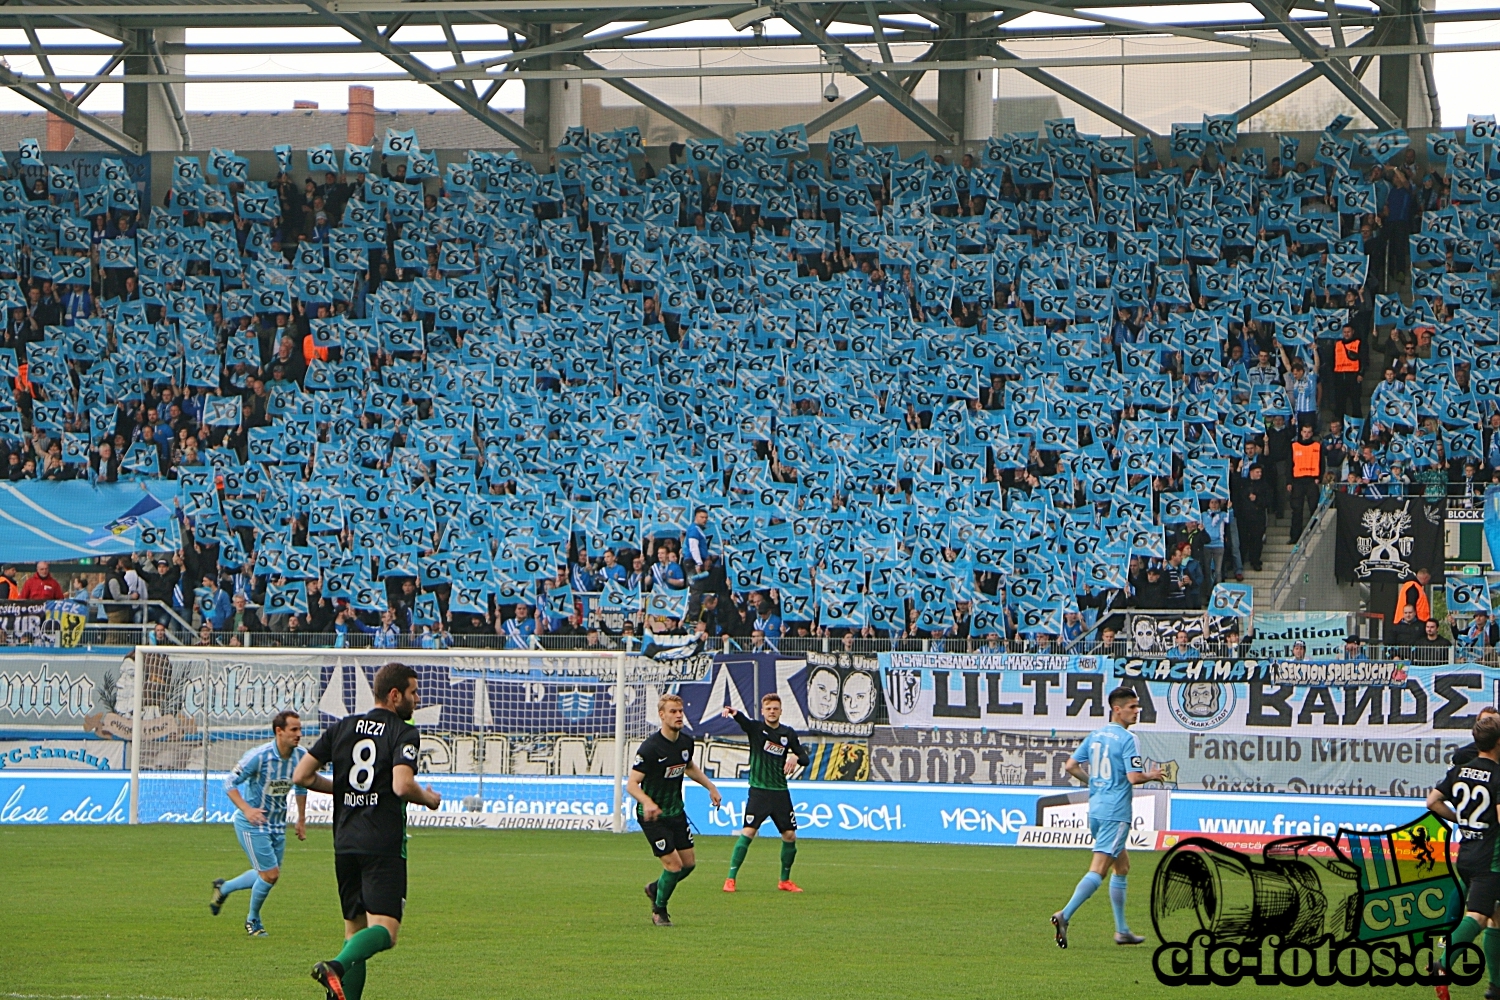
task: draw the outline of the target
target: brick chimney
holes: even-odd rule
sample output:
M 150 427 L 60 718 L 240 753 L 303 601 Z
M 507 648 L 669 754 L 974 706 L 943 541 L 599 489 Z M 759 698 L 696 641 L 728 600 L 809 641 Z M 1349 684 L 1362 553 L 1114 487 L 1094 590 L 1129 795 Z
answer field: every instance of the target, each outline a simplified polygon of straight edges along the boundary
M 74 138 L 76 129 L 73 124 L 49 111 L 46 117 L 46 138 L 45 147 L 47 151 L 53 151 L 62 152 L 67 150 Z M 65 95 L 71 100 L 72 94 Z
M 375 127 L 374 120 L 374 99 L 373 88 L 359 85 L 350 85 L 348 92 L 347 139 L 350 144 L 365 146 L 372 145 Z
M 317 110 L 319 106 L 318 102 L 309 100 L 298 99 L 300 100 L 294 100 L 293 107 L 294 110 Z

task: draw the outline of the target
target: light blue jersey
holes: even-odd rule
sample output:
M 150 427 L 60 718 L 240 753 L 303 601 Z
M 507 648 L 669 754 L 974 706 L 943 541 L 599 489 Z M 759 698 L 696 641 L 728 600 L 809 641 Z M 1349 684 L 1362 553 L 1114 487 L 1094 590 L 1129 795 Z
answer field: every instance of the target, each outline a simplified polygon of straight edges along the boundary
M 1089 816 L 1091 822 L 1129 822 L 1132 818 L 1133 787 L 1127 777 L 1129 772 L 1144 771 L 1143 759 L 1136 737 L 1117 723 L 1110 724 L 1090 734 L 1073 754 L 1073 759 L 1089 767 Z
M 283 758 L 273 740 L 247 751 L 231 772 L 225 784 L 226 791 L 237 787 L 248 806 L 265 810 L 266 824 L 257 827 L 250 824 L 241 812 L 236 814 L 235 825 L 248 829 L 284 835 L 287 819 L 287 793 L 293 790 L 292 777 L 298 762 L 308 753 L 302 746 L 294 747 L 289 757 Z M 305 798 L 306 788 L 296 788 L 297 795 Z

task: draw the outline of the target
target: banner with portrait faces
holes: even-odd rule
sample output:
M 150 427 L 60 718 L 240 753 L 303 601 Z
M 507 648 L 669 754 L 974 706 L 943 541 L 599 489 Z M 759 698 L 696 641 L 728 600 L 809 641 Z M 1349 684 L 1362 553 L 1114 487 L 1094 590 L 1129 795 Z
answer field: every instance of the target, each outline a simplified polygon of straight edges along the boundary
M 829 653 L 809 652 L 805 654 L 807 665 L 806 691 L 808 732 L 844 736 L 869 736 L 876 725 L 885 722 L 884 702 L 882 696 L 877 656 L 840 651 Z

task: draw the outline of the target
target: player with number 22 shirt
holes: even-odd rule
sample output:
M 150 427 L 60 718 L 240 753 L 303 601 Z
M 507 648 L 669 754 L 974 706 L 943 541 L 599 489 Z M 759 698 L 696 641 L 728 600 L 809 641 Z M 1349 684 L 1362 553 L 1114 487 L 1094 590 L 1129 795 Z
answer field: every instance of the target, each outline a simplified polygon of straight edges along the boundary
M 318 963 L 311 973 L 332 1000 L 361 1000 L 367 958 L 395 946 L 406 902 L 406 802 L 438 809 L 441 794 L 416 782 L 420 742 L 419 730 L 409 722 L 419 702 L 417 671 L 406 664 L 388 663 L 376 672 L 374 684 L 376 707 L 364 714 L 346 717 L 327 729 L 297 768 L 293 780 L 299 785 L 332 794 L 336 874 L 345 927 L 345 946 L 336 959 Z M 326 762 L 333 765 L 333 781 L 317 774 Z
M 1441 818 L 1456 823 L 1463 833 L 1456 866 L 1467 887 L 1466 914 L 1450 936 L 1450 946 L 1471 943 L 1488 924 L 1482 945 L 1492 983 L 1484 996 L 1488 998 L 1500 997 L 1500 867 L 1500 812 L 1496 808 L 1500 795 L 1500 715 L 1481 713 L 1472 728 L 1476 757 L 1454 765 L 1427 797 L 1427 809 Z

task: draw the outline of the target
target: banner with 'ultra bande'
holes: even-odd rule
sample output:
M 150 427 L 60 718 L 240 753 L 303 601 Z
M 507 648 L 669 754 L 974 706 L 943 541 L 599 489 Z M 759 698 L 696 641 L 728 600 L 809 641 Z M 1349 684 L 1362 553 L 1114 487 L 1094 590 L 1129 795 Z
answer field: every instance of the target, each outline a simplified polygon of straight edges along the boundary
M 1142 701 L 1137 733 L 1228 734 L 1346 737 L 1353 733 L 1385 739 L 1417 738 L 1470 730 L 1479 708 L 1500 699 L 1500 669 L 1472 663 L 1406 668 L 1393 683 L 1333 685 L 1283 684 L 1268 680 L 1227 682 L 1166 682 L 1137 677 L 1115 678 L 1113 669 L 1069 670 L 1064 657 L 1040 658 L 1034 669 L 1000 669 L 1000 658 L 987 670 L 975 658 L 952 657 L 932 667 L 920 666 L 922 654 L 880 654 L 890 725 L 902 727 L 996 729 L 1020 732 L 1086 732 L 1100 727 L 1108 721 L 1107 696 L 1116 685 L 1130 685 Z M 1075 661 L 1096 661 L 1095 657 L 1074 657 Z

